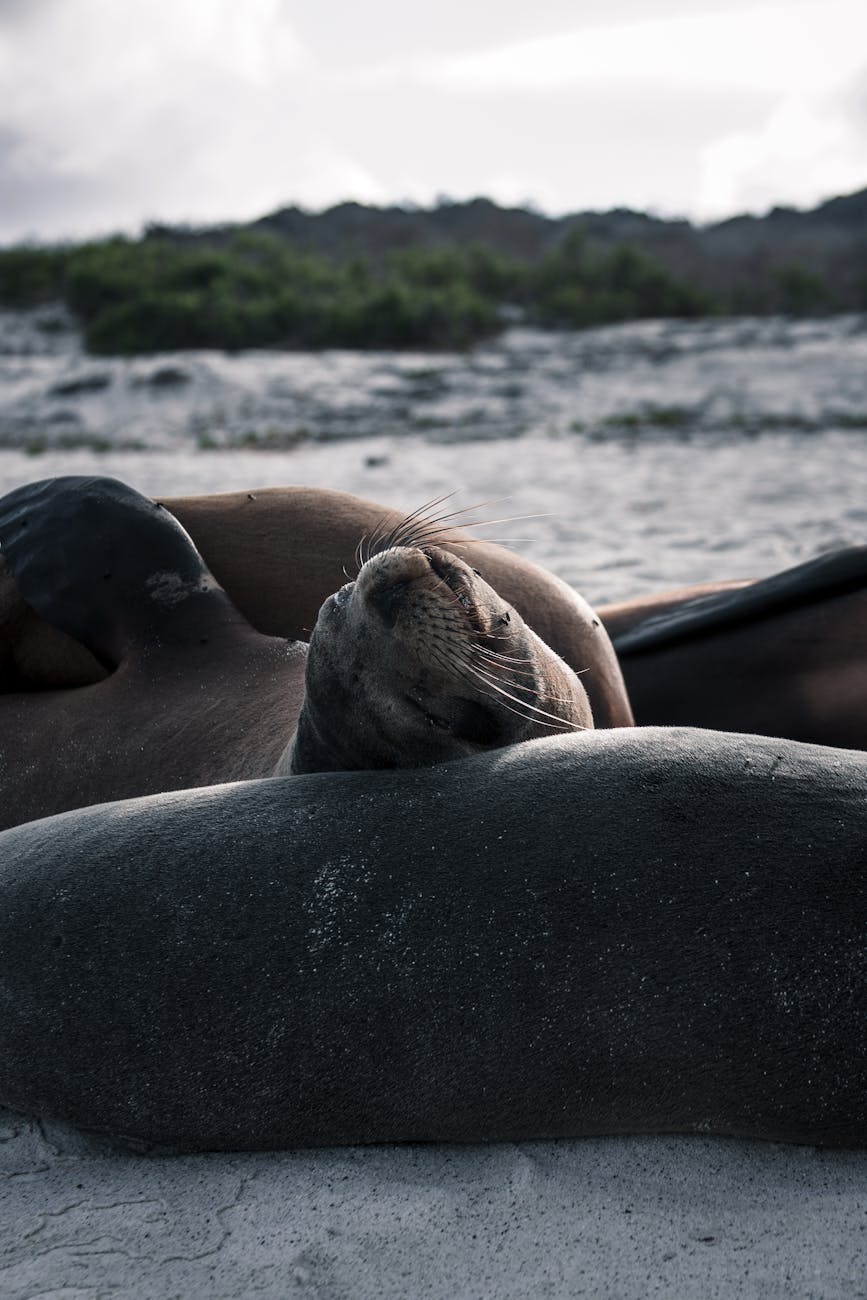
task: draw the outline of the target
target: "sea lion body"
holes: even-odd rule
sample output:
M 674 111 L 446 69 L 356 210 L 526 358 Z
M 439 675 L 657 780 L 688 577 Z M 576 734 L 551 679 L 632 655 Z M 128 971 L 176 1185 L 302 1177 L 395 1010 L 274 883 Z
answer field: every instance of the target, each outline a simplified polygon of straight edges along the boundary
M 707 621 L 702 633 L 672 641 L 666 632 L 629 649 L 621 642 L 620 664 L 609 640 L 662 615 L 671 614 L 705 596 L 760 586 L 770 580 L 712 583 L 600 607 L 596 613 L 565 584 L 518 556 L 449 528 L 450 549 L 474 565 L 566 663 L 582 674 L 598 727 L 632 724 L 624 674 L 641 723 L 712 726 L 850 747 L 867 746 L 867 694 L 863 679 L 867 645 L 867 574 L 845 592 L 829 572 L 825 592 L 820 581 L 809 581 L 799 595 L 795 583 L 788 606 L 745 607 L 740 623 Z M 163 500 L 194 538 L 216 578 L 255 628 L 264 633 L 308 640 L 323 599 L 342 585 L 360 537 L 398 526 L 399 513 L 343 493 L 316 489 L 282 488 Z M 21 601 L 9 575 L 4 578 L 0 555 L 0 690 L 24 691 L 92 684 L 106 676 L 103 667 L 81 644 L 38 619 Z
M 73 478 L 44 481 L 13 492 L 0 502 L 0 540 L 18 598 L 50 622 L 57 635 L 91 656 L 97 681 L 76 689 L 0 694 L 0 827 L 104 800 L 273 774 L 296 729 L 304 696 L 306 647 L 253 629 L 211 574 L 189 536 L 169 511 L 113 479 Z M 407 572 L 395 582 L 397 597 L 389 620 L 359 598 L 354 607 L 353 635 L 329 661 L 329 670 L 345 658 L 353 689 L 341 692 L 335 672 L 327 672 L 317 701 L 333 720 L 329 743 L 307 744 L 295 771 L 435 762 L 571 726 L 593 726 L 585 688 L 568 667 L 534 636 L 515 612 L 501 639 L 473 650 L 479 659 L 472 682 L 461 682 L 445 712 L 426 716 L 448 724 L 438 731 L 392 726 L 431 699 L 431 684 L 419 670 L 419 647 L 431 633 L 441 661 L 450 637 L 477 614 L 462 610 L 450 632 L 442 618 L 462 596 L 438 578 L 419 623 L 419 646 L 409 656 L 414 683 L 411 691 L 391 629 L 404 626 L 423 584 Z M 386 566 L 394 573 L 418 562 L 431 575 L 430 560 L 410 544 L 421 523 L 399 532 L 400 544 L 370 558 L 359 573 L 359 591 L 367 590 Z M 459 571 L 479 601 L 509 609 L 498 595 L 458 558 L 434 546 L 441 571 Z M 560 681 L 563 703 L 549 702 L 559 713 L 546 716 L 542 686 Z M 497 731 L 461 728 L 472 709 L 485 720 L 498 719 Z M 439 680 L 437 698 L 444 702 L 450 684 Z M 393 743 L 384 761 L 381 740 L 390 733 Z M 364 627 L 365 619 L 385 634 L 377 639 Z M 312 710 L 306 711 L 304 735 L 310 737 Z M 529 673 L 547 664 L 529 690 Z M 503 680 L 511 675 L 520 684 L 504 691 Z M 345 746 L 351 732 L 356 748 L 350 757 Z M 512 663 L 516 647 L 526 660 Z M 484 703 L 467 700 L 474 690 Z
M 356 550 L 365 538 L 382 537 L 404 525 L 406 515 L 346 493 L 322 489 L 280 488 L 183 498 L 164 498 L 161 503 L 185 527 L 217 583 L 254 628 L 265 635 L 308 641 L 322 602 L 357 570 Z M 632 725 L 632 715 L 617 659 L 604 628 L 586 601 L 558 578 L 501 546 L 481 541 L 445 521 L 427 538 L 470 563 L 568 665 L 581 674 L 597 726 Z M 11 608 L 17 598 L 11 576 L 0 573 L 0 616 L 7 601 L 7 628 L 0 623 L 0 688 L 9 691 L 91 684 L 105 676 L 100 663 L 76 642 L 64 637 L 17 602 L 15 627 L 10 627 Z
M 752 737 L 653 728 L 597 731 L 537 741 L 434 767 L 409 771 L 323 774 L 181 792 L 72 812 L 0 834 L 0 1100 L 18 1109 L 145 1144 L 211 1150 L 436 1140 L 471 1142 L 619 1133 L 700 1132 L 833 1145 L 867 1144 L 867 755 Z
M 867 749 L 867 546 L 848 548 L 817 558 L 758 581 L 711 584 L 599 609 L 617 651 L 639 725 L 689 725 L 771 735 L 841 747 Z
M 161 500 L 190 533 L 214 575 L 252 624 L 262 632 L 308 640 L 323 600 L 344 584 L 360 541 L 404 531 L 406 514 L 343 492 L 305 488 L 280 488 Z M 618 660 L 603 625 L 584 597 L 554 575 L 515 552 L 472 536 L 446 517 L 425 538 L 471 565 L 569 667 L 581 674 L 597 727 L 631 726 L 633 719 Z
M 305 649 L 300 645 L 261 635 L 248 625 L 210 574 L 185 531 L 168 512 L 112 479 L 49 480 L 12 493 L 3 500 L 2 542 L 8 570 L 14 574 L 19 595 L 55 622 L 58 636 L 84 648 L 100 671 L 100 680 L 80 688 L 0 695 L 0 827 L 91 803 L 199 784 L 270 775 L 294 727 L 303 697 Z

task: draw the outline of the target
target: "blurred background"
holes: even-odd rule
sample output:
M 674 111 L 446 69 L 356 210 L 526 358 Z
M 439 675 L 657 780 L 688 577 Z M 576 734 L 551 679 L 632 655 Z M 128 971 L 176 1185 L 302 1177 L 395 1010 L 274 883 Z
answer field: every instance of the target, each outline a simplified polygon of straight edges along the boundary
M 0 0 L 0 489 L 58 472 L 113 472 L 152 494 L 310 481 L 410 507 L 440 492 L 460 491 L 462 501 L 508 496 L 510 513 L 541 514 L 508 539 L 601 601 L 676 582 L 765 572 L 864 536 L 867 417 L 867 15 L 861 0 L 756 4 L 749 0 L 613 0 L 604 8 L 561 0 L 440 3 L 435 10 L 378 0 L 359 6 L 279 0 L 155 0 L 137 9 L 103 0 Z

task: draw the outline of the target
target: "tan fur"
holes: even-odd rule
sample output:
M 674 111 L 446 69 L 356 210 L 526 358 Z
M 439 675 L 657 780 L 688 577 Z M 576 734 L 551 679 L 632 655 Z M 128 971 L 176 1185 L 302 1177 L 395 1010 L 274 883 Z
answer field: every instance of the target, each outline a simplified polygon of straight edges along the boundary
M 186 527 L 215 577 L 256 629 L 270 635 L 308 640 L 323 600 L 355 573 L 355 549 L 364 536 L 399 525 L 405 515 L 349 494 L 322 489 L 277 488 L 186 498 L 166 498 L 162 502 Z M 484 577 L 570 667 L 581 673 L 597 726 L 632 725 L 632 716 L 620 669 L 607 633 L 586 601 L 560 580 L 529 561 L 497 545 L 475 540 L 455 528 L 441 544 L 479 570 Z M 19 690 L 25 682 L 36 688 L 90 684 L 99 677 L 101 667 L 76 643 L 59 641 L 46 626 L 30 616 L 23 631 L 12 634 L 15 675 L 0 657 L 0 690 Z

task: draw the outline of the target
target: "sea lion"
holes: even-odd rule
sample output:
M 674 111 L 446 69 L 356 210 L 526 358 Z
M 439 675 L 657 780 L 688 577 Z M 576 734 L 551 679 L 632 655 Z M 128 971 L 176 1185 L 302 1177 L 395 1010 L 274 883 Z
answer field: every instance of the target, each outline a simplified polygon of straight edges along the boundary
M 112 479 L 52 479 L 11 493 L 0 504 L 0 542 L 20 595 L 46 614 L 72 646 L 82 645 L 99 670 L 101 681 L 77 688 L 0 695 L 0 826 L 103 800 L 271 773 L 293 730 L 303 695 L 305 648 L 254 631 L 214 580 L 183 529 L 169 512 Z
M 356 581 L 346 584 L 322 605 L 310 640 L 305 679 L 305 695 L 294 738 L 276 769 L 277 774 L 413 766 L 450 760 L 476 751 L 521 742 L 552 730 L 585 729 L 594 726 L 588 698 L 575 673 L 539 639 L 514 610 L 467 564 L 438 546 L 391 548 L 365 563 Z
M 656 625 L 660 644 L 620 644 L 620 665 L 605 629 L 614 637 L 703 596 L 771 583 L 777 578 L 706 584 L 599 607 L 595 613 L 562 582 L 502 548 L 463 536 L 446 522 L 447 533 L 433 539 L 478 567 L 498 591 L 527 618 L 534 630 L 575 670 L 590 667 L 584 678 L 597 726 L 630 725 L 633 720 L 624 682 L 624 673 L 643 723 L 715 726 L 843 746 L 864 747 L 867 742 L 867 692 L 864 687 L 867 606 L 864 580 L 841 591 L 832 571 L 821 572 L 799 592 L 795 582 L 788 605 L 745 606 L 740 623 L 708 621 L 702 632 L 672 643 L 666 628 Z M 238 607 L 261 632 L 307 640 L 321 601 L 344 581 L 343 568 L 361 536 L 401 525 L 399 514 L 336 491 L 288 488 L 164 500 L 196 540 L 210 567 Z M 0 692 L 90 685 L 105 677 L 105 670 L 83 646 L 38 619 L 21 601 L 10 576 L 5 579 L 0 555 Z
M 0 827 L 109 799 L 273 774 L 295 731 L 305 691 L 306 645 L 263 635 L 249 625 L 208 570 L 188 535 L 170 512 L 113 479 L 73 478 L 44 481 L 12 493 L 0 502 L 0 535 L 9 571 L 30 607 L 90 653 L 104 678 L 84 688 L 0 695 Z M 461 561 L 434 546 L 412 547 L 418 521 L 363 564 L 351 610 L 352 638 L 339 644 L 346 669 L 324 683 L 322 664 L 335 661 L 322 622 L 312 665 L 317 689 L 304 717 L 304 746 L 296 749 L 296 771 L 435 762 L 542 734 L 556 727 L 593 726 L 582 682 L 525 626 L 517 613 Z M 483 627 L 488 608 L 502 639 Z M 422 654 L 426 628 L 431 630 L 433 654 Z M 408 648 L 405 633 L 414 620 L 419 634 Z M 384 620 L 381 596 L 387 589 L 390 615 Z M 475 658 L 471 674 L 463 665 L 470 651 Z M 453 681 L 446 666 L 449 654 L 455 662 Z M 347 694 L 339 683 L 348 677 L 353 683 Z
M 303 776 L 174 793 L 80 810 L 0 834 L 0 1102 L 143 1144 L 209 1150 L 434 1140 L 474 1142 L 624 1133 L 700 1132 L 832 1145 L 867 1145 L 867 755 L 754 737 L 652 728 L 594 731 L 535 741 L 424 769 Z
M 867 545 L 826 554 L 759 581 L 708 584 L 597 610 L 613 638 L 639 724 L 682 724 L 772 735 L 835 746 L 867 749 Z
M 582 676 L 597 727 L 632 725 L 633 718 L 618 661 L 607 634 L 588 603 L 569 586 L 537 565 L 500 546 L 474 538 L 456 525 L 446 505 L 408 515 L 345 493 L 321 489 L 283 488 L 161 500 L 189 533 L 213 576 L 256 630 L 268 635 L 307 641 L 323 601 L 346 581 L 346 571 L 354 572 L 356 550 L 363 539 L 415 536 L 416 541 L 433 543 L 470 562 L 558 656 Z M 11 577 L 6 577 L 7 606 L 18 600 L 17 623 L 0 621 L 0 691 L 18 691 L 92 684 L 106 675 L 97 660 L 82 647 L 57 633 L 21 602 Z M 0 617 L 4 588 L 0 571 Z M 43 506 L 48 516 L 50 495 Z

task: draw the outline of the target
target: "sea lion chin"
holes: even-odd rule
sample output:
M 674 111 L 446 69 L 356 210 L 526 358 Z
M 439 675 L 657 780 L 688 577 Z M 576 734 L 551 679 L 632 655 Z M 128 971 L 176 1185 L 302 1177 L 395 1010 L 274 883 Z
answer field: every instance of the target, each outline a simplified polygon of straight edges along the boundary
M 517 612 L 467 563 L 435 545 L 391 547 L 366 562 L 356 578 L 324 601 L 311 636 L 306 671 L 304 702 L 294 737 L 277 765 L 276 775 L 324 771 L 425 766 L 551 734 L 593 728 L 589 699 L 577 675 L 529 628 Z

